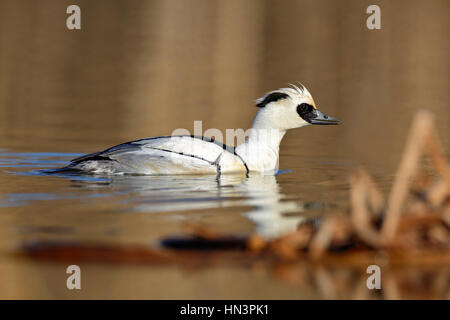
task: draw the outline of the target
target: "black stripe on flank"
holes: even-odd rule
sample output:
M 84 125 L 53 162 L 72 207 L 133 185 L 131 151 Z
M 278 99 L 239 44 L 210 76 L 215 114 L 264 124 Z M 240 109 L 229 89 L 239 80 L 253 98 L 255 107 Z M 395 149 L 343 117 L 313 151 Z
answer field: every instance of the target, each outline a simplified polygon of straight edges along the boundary
M 203 136 L 191 135 L 190 137 L 195 139 L 199 139 L 204 141 L 213 143 L 221 147 L 225 150 L 231 153 L 234 153 L 235 148 L 231 146 L 229 146 L 223 143 L 219 142 L 214 139 L 207 137 Z
M 86 161 L 102 161 L 100 160 L 107 161 L 113 161 L 109 157 L 103 156 L 96 154 L 90 154 L 71 160 L 71 162 L 75 164 L 78 163 Z
M 246 170 L 246 174 L 250 173 L 249 172 L 249 169 L 246 163 L 240 155 L 234 151 L 233 154 L 239 158 L 243 164 Z
M 257 102 L 257 107 L 263 108 L 264 107 L 269 103 L 274 102 L 279 100 L 288 98 L 289 96 L 288 94 L 280 92 L 273 92 L 264 97 L 264 99 L 258 103 Z
M 141 139 L 125 143 L 117 146 L 117 147 L 128 144 L 132 144 L 140 142 L 146 140 L 151 140 L 163 138 L 173 138 L 190 137 L 194 139 L 203 140 L 203 141 L 213 143 L 230 152 L 230 153 L 234 153 L 234 147 L 226 145 L 226 144 L 219 142 L 214 139 L 205 136 L 193 135 L 175 135 L 173 136 L 161 136 L 146 138 Z M 116 147 L 113 147 L 105 151 L 107 151 Z
M 153 140 L 163 138 L 191 137 L 192 138 L 201 140 L 213 143 L 230 152 L 230 153 L 234 153 L 235 148 L 219 142 L 212 139 L 208 137 L 195 135 L 179 135 L 175 136 L 160 136 L 154 137 L 144 138 L 123 143 L 109 148 L 102 151 L 89 154 L 70 160 L 74 163 L 78 163 L 87 160 L 112 160 L 103 155 L 103 159 L 93 157 L 102 157 L 101 154 L 105 154 L 110 152 L 117 151 L 124 148 L 128 148 L 134 145 L 137 147 L 143 146 L 138 143 L 145 140 Z
M 157 148 L 147 147 L 150 149 L 157 150 L 165 152 L 173 153 L 177 154 L 194 158 L 204 161 L 211 165 L 216 167 L 217 169 L 217 166 L 215 162 L 212 162 L 206 159 L 195 155 L 183 153 L 181 152 L 177 152 L 165 149 L 161 149 Z

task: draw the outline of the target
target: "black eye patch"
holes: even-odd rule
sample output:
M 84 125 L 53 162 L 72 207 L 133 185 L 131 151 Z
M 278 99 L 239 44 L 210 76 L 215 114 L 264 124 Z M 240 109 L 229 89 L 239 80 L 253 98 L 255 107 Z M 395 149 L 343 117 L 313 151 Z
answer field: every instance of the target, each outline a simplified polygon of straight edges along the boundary
M 284 93 L 278 92 L 273 92 L 265 97 L 261 102 L 257 103 L 257 107 L 264 108 L 268 103 L 277 101 L 281 99 L 285 99 L 289 97 L 289 95 Z
M 303 103 L 297 106 L 297 112 L 302 119 L 308 122 L 317 117 L 314 107 L 306 103 Z

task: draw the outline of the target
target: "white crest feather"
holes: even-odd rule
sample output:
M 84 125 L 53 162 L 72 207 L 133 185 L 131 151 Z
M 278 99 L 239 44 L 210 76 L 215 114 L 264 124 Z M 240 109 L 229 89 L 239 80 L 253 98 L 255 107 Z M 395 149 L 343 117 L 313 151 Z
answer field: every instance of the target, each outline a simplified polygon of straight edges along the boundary
M 312 99 L 312 97 L 310 93 L 303 84 L 297 81 L 297 82 L 300 87 L 297 86 L 293 84 L 289 83 L 290 86 L 294 89 L 301 95 L 307 96 L 308 97 Z
M 303 90 L 296 86 L 296 85 L 289 83 L 288 83 L 291 87 L 295 89 L 299 94 L 303 94 Z M 302 84 L 301 86 L 303 87 Z

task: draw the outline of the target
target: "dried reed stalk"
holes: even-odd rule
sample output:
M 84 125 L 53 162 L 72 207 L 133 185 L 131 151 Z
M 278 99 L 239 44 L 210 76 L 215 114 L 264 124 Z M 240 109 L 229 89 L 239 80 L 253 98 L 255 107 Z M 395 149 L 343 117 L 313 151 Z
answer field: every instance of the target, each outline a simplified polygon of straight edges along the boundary
M 388 201 L 386 215 L 381 230 L 381 238 L 384 245 L 389 245 L 393 241 L 399 223 L 402 206 L 407 195 L 412 179 L 416 176 L 421 155 L 425 153 L 429 155 L 433 163 L 435 168 L 442 177 L 447 188 L 439 187 L 447 190 L 441 193 L 434 202 L 439 202 L 443 197 L 442 193 L 448 193 L 450 186 L 450 173 L 446 159 L 434 127 L 434 119 L 432 114 L 427 111 L 419 111 L 413 121 L 399 168 L 396 174 L 392 190 L 389 196 Z
M 379 215 L 384 206 L 384 201 L 381 193 L 378 189 L 370 176 L 365 169 L 361 168 L 352 175 L 350 180 L 351 184 L 350 196 L 352 208 L 353 208 L 351 217 L 352 219 L 352 225 L 357 235 L 371 246 L 376 247 L 380 245 L 380 236 L 377 230 L 373 226 L 371 219 L 371 215 L 376 214 Z M 372 214 L 368 211 L 368 204 L 372 210 Z

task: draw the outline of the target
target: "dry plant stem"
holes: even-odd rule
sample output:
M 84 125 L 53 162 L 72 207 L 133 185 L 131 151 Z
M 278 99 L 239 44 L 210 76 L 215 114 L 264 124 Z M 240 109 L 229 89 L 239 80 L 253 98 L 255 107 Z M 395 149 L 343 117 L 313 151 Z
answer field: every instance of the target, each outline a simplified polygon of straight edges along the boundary
M 367 192 L 367 197 L 370 207 L 372 210 L 370 213 L 375 215 L 376 218 L 380 216 L 385 205 L 385 201 L 383 196 L 381 192 L 376 185 L 369 173 L 361 167 L 360 173 L 361 171 L 362 182 L 365 184 Z
M 364 169 L 360 168 L 351 178 L 351 187 L 350 194 L 352 210 L 351 212 L 352 224 L 354 229 L 359 237 L 373 247 L 378 247 L 380 241 L 380 237 L 378 233 L 371 224 L 370 215 L 367 209 L 367 200 L 372 203 L 371 207 L 379 209 L 383 207 L 383 203 L 382 196 L 376 188 L 369 175 Z M 371 193 L 373 197 L 369 197 Z
M 450 185 L 443 179 L 442 179 L 438 181 L 427 190 L 426 194 L 426 198 L 430 203 L 433 207 L 438 207 L 443 204 L 450 191 Z
M 427 197 L 433 206 L 437 207 L 442 204 L 445 199 L 450 193 L 450 168 L 445 157 L 444 152 L 436 131 L 432 128 L 427 138 L 426 142 L 427 150 L 433 162 L 434 166 L 443 178 L 440 180 L 433 186 L 429 189 L 427 193 Z
M 319 259 L 325 251 L 329 246 L 332 240 L 336 227 L 337 220 L 334 218 L 330 218 L 325 220 L 322 226 L 312 240 L 309 249 L 311 258 L 315 260 Z
M 419 163 L 419 159 L 425 148 L 424 143 L 429 141 L 425 139 L 430 136 L 433 131 L 434 120 L 432 114 L 426 111 L 419 111 L 415 117 L 408 137 L 405 150 L 398 170 L 396 176 L 392 190 L 389 196 L 386 216 L 382 226 L 381 235 L 384 244 L 391 243 L 395 235 L 398 225 L 403 202 L 407 194 L 411 181 L 415 174 Z M 439 158 L 439 151 L 438 142 L 434 144 L 433 158 Z M 434 163 L 440 164 L 442 160 L 434 160 Z
M 450 169 L 445 156 L 444 151 L 434 127 L 431 127 L 430 131 L 427 137 L 426 142 L 427 150 L 433 162 L 435 168 L 440 174 L 443 177 L 449 189 L 450 187 Z

